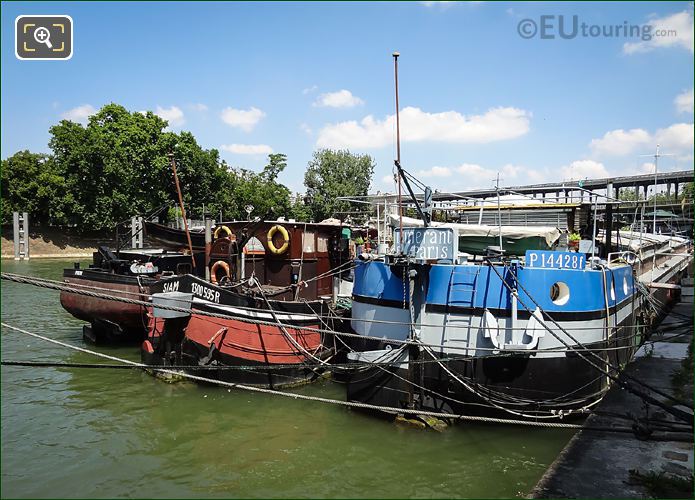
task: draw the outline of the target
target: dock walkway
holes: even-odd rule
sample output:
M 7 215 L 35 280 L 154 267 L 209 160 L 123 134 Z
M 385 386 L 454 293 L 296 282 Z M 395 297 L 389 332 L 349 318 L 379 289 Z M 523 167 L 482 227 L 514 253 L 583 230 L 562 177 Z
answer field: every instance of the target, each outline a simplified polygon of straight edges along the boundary
M 609 498 L 692 497 L 693 492 L 683 491 L 682 486 L 693 479 L 693 441 L 673 440 L 639 440 L 634 434 L 587 431 L 579 431 L 570 441 L 530 493 L 528 498 Z M 657 331 L 650 340 L 655 342 L 643 346 L 637 354 L 637 359 L 627 367 L 626 372 L 663 391 L 692 402 L 693 387 L 692 371 L 687 381 L 675 382 L 672 377 L 683 368 L 682 361 L 688 357 L 688 347 L 693 335 L 693 297 L 692 278 L 684 283 L 681 300 L 658 326 Z M 599 414 L 587 418 L 586 425 L 623 427 L 630 426 L 632 422 L 609 415 L 630 413 L 637 416 L 645 416 L 645 406 L 641 399 L 614 385 L 596 410 Z M 673 417 L 659 408 L 649 407 L 649 418 L 675 421 Z

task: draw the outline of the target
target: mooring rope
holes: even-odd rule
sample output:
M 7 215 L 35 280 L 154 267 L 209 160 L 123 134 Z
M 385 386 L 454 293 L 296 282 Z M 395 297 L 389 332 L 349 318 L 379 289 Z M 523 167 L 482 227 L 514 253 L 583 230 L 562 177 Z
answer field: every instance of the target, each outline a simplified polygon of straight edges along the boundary
M 645 401 L 661 408 L 675 417 L 688 423 L 692 426 L 694 421 L 693 414 L 667 405 L 648 394 L 630 385 L 627 381 L 619 379 L 617 375 L 613 374 L 610 370 L 620 374 L 621 370 L 592 352 L 587 353 L 600 360 L 598 361 L 605 364 L 611 369 L 606 371 L 583 354 L 585 346 L 570 334 L 543 309 L 517 278 L 516 283 L 519 287 L 529 298 L 534 305 L 563 333 L 577 345 L 572 346 L 566 342 L 542 320 L 538 322 L 554 337 L 565 346 L 578 354 L 581 358 L 598 371 L 617 383 L 620 387 L 630 392 Z M 634 381 L 649 390 L 676 403 L 692 411 L 693 405 L 672 396 L 628 374 L 623 372 L 624 378 Z M 515 293 L 496 268 L 491 263 L 490 266 L 502 283 L 511 293 Z M 516 298 L 522 306 L 530 312 L 532 311 L 521 298 Z
M 281 326 L 295 330 L 306 331 L 310 333 L 327 334 L 352 338 L 371 340 L 401 345 L 422 345 L 439 349 L 445 348 L 449 350 L 462 351 L 488 351 L 499 354 L 500 349 L 492 347 L 446 345 L 415 342 L 411 340 L 389 339 L 378 336 L 337 331 L 328 329 L 270 321 L 247 317 L 242 318 L 228 314 L 210 312 L 196 309 L 194 314 L 202 316 L 221 319 L 238 319 L 248 323 L 270 326 Z M 89 291 L 72 289 L 69 284 L 57 282 L 37 281 L 32 277 L 2 272 L 0 276 L 1 279 L 75 294 L 147 307 L 154 307 L 151 302 Z M 519 354 L 565 352 L 572 349 L 565 346 L 540 349 L 504 349 L 504 355 Z M 190 314 L 191 310 L 187 308 L 168 305 L 158 304 L 156 308 Z M 630 348 L 630 346 L 611 348 L 591 348 L 583 346 L 581 350 L 592 351 L 617 350 Z M 473 355 L 466 354 L 465 356 L 478 357 Z
M 125 359 L 91 350 L 54 339 L 1 322 L 2 326 L 44 341 L 67 348 L 141 369 L 152 370 L 158 372 L 181 377 L 200 382 L 218 385 L 223 387 L 239 389 L 251 392 L 281 396 L 297 400 L 305 400 L 349 407 L 393 413 L 399 413 L 450 419 L 505 424 L 523 425 L 535 427 L 543 427 L 573 429 L 582 429 L 583 425 L 557 422 L 538 422 L 469 415 L 436 412 L 404 408 L 404 409 L 351 401 L 345 401 L 328 398 L 286 392 L 265 388 L 207 378 L 180 371 L 150 365 Z M 631 428 L 617 431 L 620 432 L 632 432 Z
M 120 296 L 129 295 L 150 300 L 154 295 L 141 292 L 132 292 L 103 287 L 73 283 L 37 277 L 11 273 L 3 273 L 3 278 L 21 283 L 42 286 L 39 284 L 52 284 L 63 287 L 70 286 L 59 290 L 71 293 L 78 293 L 69 288 L 89 290 L 95 290 L 116 293 Z M 358 318 L 351 317 L 349 321 L 354 322 L 377 324 L 394 325 L 412 327 L 411 323 L 401 321 Z M 315 311 L 311 314 L 294 312 L 290 314 L 307 319 L 319 318 L 336 319 L 332 314 L 324 315 Z M 233 308 L 255 312 L 268 312 L 268 308 L 262 308 L 238 305 L 234 305 Z M 574 326 L 571 331 L 596 330 L 600 328 L 593 326 Z M 183 304 L 195 304 L 194 300 L 175 298 L 169 300 Z M 442 324 L 426 323 L 418 323 L 418 327 L 427 327 L 440 328 Z M 447 329 L 470 329 L 469 325 L 447 325 Z M 621 326 L 621 329 L 637 329 L 646 326 L 642 324 Z M 620 340 L 638 337 L 638 334 L 631 334 L 630 336 L 615 338 Z M 507 330 L 526 330 L 526 327 L 507 327 Z M 299 297 L 300 301 L 308 303 L 307 299 Z M 113 294 L 108 297 L 119 298 Z

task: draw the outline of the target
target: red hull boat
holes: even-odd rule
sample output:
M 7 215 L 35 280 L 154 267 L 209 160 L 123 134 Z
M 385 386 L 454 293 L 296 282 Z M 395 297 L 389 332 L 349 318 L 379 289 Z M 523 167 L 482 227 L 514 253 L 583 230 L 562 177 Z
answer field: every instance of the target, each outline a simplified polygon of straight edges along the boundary
M 210 253 L 211 282 L 190 275 L 163 279 L 151 287 L 154 302 L 190 308 L 190 312 L 159 311 L 155 304 L 149 316 L 148 338 L 143 344 L 143 361 L 149 364 L 194 367 L 212 378 L 267 387 L 279 387 L 307 382 L 320 375 L 322 362 L 335 355 L 334 338 L 327 331 L 346 329 L 341 314 L 332 307 L 333 278 L 339 279 L 339 274 L 331 270 L 349 262 L 341 244 L 341 226 L 323 224 L 285 223 L 280 231 L 278 222 L 266 222 L 259 225 L 236 244 L 234 230 L 216 240 Z M 243 256 L 233 250 L 244 245 L 253 238 L 266 252 Z M 272 239 L 279 232 L 280 239 Z M 215 273 L 221 269 L 223 276 Z

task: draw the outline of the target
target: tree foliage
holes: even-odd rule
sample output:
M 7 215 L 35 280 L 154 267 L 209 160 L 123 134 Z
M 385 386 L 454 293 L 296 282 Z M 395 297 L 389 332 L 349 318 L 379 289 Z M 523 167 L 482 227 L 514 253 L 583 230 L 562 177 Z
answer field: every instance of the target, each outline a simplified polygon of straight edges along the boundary
M 66 189 L 74 198 L 74 205 L 66 220 L 55 221 L 73 224 L 81 228 L 100 229 L 112 228 L 117 222 L 125 220 L 136 214 L 146 214 L 165 203 L 177 199 L 168 153 L 172 153 L 176 161 L 181 188 L 187 205 L 210 200 L 214 205 L 217 185 L 223 181 L 225 173 L 217 150 L 203 150 L 189 132 L 165 132 L 168 123 L 153 113 L 130 112 L 120 105 L 108 104 L 91 117 L 87 126 L 64 120 L 50 129 L 51 138 L 49 144 L 54 153 L 55 170 L 65 179 Z
M 64 178 L 56 172 L 54 159 L 49 155 L 31 153 L 25 150 L 16 153 L 7 159 L 3 160 L 0 168 L 2 173 L 1 186 L 1 195 L 2 219 L 4 224 L 12 221 L 12 211 L 29 212 L 32 223 L 44 224 L 56 220 L 63 220 L 66 214 L 74 208 L 74 200 L 67 191 Z
M 243 219 L 247 218 L 246 206 L 253 207 L 250 217 L 260 217 L 268 219 L 272 219 L 287 215 L 290 207 L 290 190 L 277 181 L 278 175 L 287 167 L 286 154 L 270 154 L 268 163 L 260 174 L 244 169 L 232 169 L 227 189 L 229 207 L 233 209 L 236 218 Z
M 291 206 L 290 191 L 277 179 L 288 163 L 284 154 L 270 154 L 267 166 L 259 173 L 241 168 L 230 168 L 215 149 L 203 149 L 190 132 L 175 133 L 167 130 L 167 122 L 151 112 L 130 112 L 120 105 L 108 104 L 91 117 L 86 126 L 65 119 L 50 129 L 52 156 L 21 151 L 2 162 L 2 214 L 4 223 L 11 221 L 11 211 L 28 211 L 35 222 L 53 225 L 70 225 L 82 230 L 107 230 L 135 215 L 146 215 L 166 203 L 178 207 L 178 200 L 171 165 L 172 156 L 175 161 L 183 198 L 189 217 L 201 217 L 203 205 L 206 213 L 215 216 L 221 212 L 224 219 L 242 219 L 247 217 L 246 206 L 253 205 L 252 216 L 271 217 L 287 216 Z
M 329 217 L 363 209 L 364 207 L 357 203 L 337 200 L 337 197 L 356 196 L 363 196 L 367 195 L 375 165 L 373 159 L 368 155 L 359 155 L 353 154 L 346 150 L 335 151 L 323 149 L 315 152 L 305 174 L 304 184 L 307 189 L 308 206 L 314 221 L 320 221 Z
M 618 198 L 623 201 L 637 201 L 643 199 L 641 193 L 639 196 L 634 188 L 624 188 L 620 189 Z
M 363 196 L 367 194 L 374 168 L 371 156 L 352 154 L 348 151 L 319 150 L 315 153 L 305 174 L 306 196 L 293 195 L 278 179 L 287 166 L 286 154 L 269 154 L 267 165 L 259 172 L 230 166 L 220 158 L 217 149 L 203 149 L 190 132 L 174 132 L 167 130 L 167 122 L 151 112 L 131 112 L 122 106 L 112 103 L 103 107 L 84 125 L 64 119 L 49 129 L 52 155 L 21 151 L 2 161 L 2 197 L 0 206 L 4 223 L 11 221 L 11 211 L 27 211 L 36 223 L 75 227 L 79 230 L 112 230 L 118 222 L 127 221 L 134 215 L 146 215 L 165 204 L 177 208 L 178 200 L 171 165 L 172 156 L 175 161 L 187 215 L 192 218 L 202 218 L 202 207 L 212 218 L 221 213 L 225 220 L 244 219 L 248 216 L 247 207 L 252 207 L 251 217 L 276 218 L 283 216 L 305 221 L 320 221 L 331 216 L 362 209 L 363 205 L 337 200 L 340 196 Z M 170 210 L 163 212 L 165 218 L 177 212 Z

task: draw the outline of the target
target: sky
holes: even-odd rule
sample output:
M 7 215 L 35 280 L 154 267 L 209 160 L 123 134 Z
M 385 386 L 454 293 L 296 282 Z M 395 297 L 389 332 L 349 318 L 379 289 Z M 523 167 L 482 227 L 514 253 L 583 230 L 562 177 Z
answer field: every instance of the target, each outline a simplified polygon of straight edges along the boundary
M 90 114 L 111 101 L 134 111 L 150 110 L 168 120 L 171 131 L 191 131 L 204 148 L 216 148 L 230 165 L 261 171 L 270 152 L 286 153 L 289 165 L 279 178 L 293 191 L 302 193 L 305 168 L 317 148 L 334 148 L 372 156 L 376 165 L 370 192 L 394 192 L 393 165 L 395 151 L 394 51 L 398 51 L 402 166 L 431 187 L 444 193 L 491 186 L 498 172 L 503 186 L 654 172 L 653 154 L 660 143 L 659 171 L 693 169 L 693 2 L 528 3 L 518 2 L 271 2 L 2 2 L 1 105 L 1 154 L 4 159 L 20 150 L 48 153 L 49 127 L 65 118 L 85 124 Z M 74 22 L 74 53 L 69 61 L 20 61 L 14 56 L 14 18 L 26 14 L 68 14 Z

